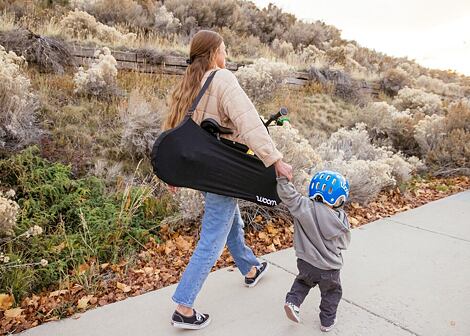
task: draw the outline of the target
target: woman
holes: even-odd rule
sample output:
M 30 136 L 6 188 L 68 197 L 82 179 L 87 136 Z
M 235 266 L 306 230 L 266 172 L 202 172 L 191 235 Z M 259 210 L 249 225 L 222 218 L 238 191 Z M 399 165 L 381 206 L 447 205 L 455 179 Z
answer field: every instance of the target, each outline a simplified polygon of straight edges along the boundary
M 218 71 L 191 118 L 199 125 L 205 118 L 213 118 L 223 126 L 235 131 L 226 138 L 248 145 L 267 167 L 274 164 L 277 176 L 292 177 L 292 167 L 282 161 L 282 155 L 276 148 L 252 103 L 240 86 L 236 78 L 230 71 L 225 69 L 226 47 L 220 35 L 212 31 L 202 30 L 195 34 L 191 42 L 189 65 L 182 80 L 171 95 L 170 113 L 165 122 L 164 129 L 174 128 L 182 121 L 204 82 L 213 71 Z M 239 270 L 245 277 L 245 286 L 252 287 L 257 284 L 268 268 L 267 262 L 259 263 L 252 251 L 245 243 L 243 229 L 244 225 L 236 199 L 207 192 L 205 196 L 205 208 L 199 241 L 172 298 L 177 306 L 172 318 L 172 323 L 175 327 L 187 329 L 202 329 L 210 323 L 209 315 L 200 313 L 192 308 L 194 301 L 209 273 L 226 244 Z

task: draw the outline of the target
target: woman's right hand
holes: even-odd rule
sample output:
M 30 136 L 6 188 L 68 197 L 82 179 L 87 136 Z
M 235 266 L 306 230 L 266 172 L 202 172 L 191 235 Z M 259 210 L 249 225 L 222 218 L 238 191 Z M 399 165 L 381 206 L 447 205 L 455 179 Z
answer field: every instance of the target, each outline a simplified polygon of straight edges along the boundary
M 178 187 L 173 186 L 169 185 L 167 185 L 167 187 L 170 193 L 174 194 L 178 191 Z
M 293 171 L 292 166 L 286 163 L 283 160 L 279 160 L 274 163 L 274 165 L 277 177 L 283 176 L 287 177 L 288 180 L 291 181 L 293 177 Z

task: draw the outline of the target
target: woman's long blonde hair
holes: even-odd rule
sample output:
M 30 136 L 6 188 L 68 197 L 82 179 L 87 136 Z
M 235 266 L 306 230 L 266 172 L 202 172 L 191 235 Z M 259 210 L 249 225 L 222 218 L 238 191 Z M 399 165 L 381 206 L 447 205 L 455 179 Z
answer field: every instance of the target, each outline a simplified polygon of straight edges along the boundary
M 170 102 L 170 112 L 164 123 L 164 130 L 176 127 L 184 118 L 193 101 L 196 97 L 201 87 L 201 82 L 204 75 L 215 63 L 218 49 L 223 41 L 222 37 L 216 32 L 205 30 L 201 30 L 193 36 L 190 47 L 190 64 L 186 70 L 182 80 L 173 91 Z

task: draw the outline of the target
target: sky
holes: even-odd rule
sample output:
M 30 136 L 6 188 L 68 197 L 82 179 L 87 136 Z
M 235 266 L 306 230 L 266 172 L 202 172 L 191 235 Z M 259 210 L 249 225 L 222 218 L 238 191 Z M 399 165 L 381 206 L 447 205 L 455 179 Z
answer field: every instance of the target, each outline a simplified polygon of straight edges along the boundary
M 470 77 L 470 0 L 395 0 L 391 1 L 381 0 L 357 0 L 353 1 L 327 0 L 253 0 L 259 8 L 265 7 L 270 3 L 274 3 L 285 11 L 294 14 L 297 18 L 309 21 L 321 20 L 341 30 L 343 38 L 356 41 L 362 46 L 394 56 L 413 59 L 423 66 L 445 70 L 450 68 Z

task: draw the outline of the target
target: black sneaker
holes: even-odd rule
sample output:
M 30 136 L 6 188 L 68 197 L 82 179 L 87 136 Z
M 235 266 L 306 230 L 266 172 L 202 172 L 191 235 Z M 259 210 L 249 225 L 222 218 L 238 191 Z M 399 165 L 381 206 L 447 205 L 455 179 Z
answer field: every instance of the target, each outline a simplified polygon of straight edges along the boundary
M 188 329 L 195 330 L 204 328 L 210 324 L 210 318 L 208 314 L 202 314 L 193 309 L 193 315 L 190 317 L 185 316 L 175 310 L 172 316 L 171 323 L 174 327 L 184 329 Z
M 269 264 L 266 262 L 262 262 L 261 265 L 256 267 L 256 273 L 255 277 L 251 278 L 245 277 L 245 286 L 250 287 L 250 288 L 255 286 L 263 276 L 265 274 L 269 267 Z

